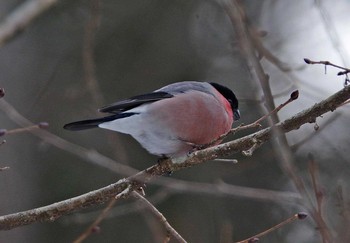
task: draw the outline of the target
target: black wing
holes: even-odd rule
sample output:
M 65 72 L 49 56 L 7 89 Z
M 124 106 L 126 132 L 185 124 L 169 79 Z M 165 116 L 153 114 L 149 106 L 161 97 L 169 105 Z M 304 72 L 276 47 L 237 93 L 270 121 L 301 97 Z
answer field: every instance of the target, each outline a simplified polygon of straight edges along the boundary
M 160 100 L 173 97 L 173 95 L 166 92 L 161 91 L 157 92 L 158 91 L 150 93 L 136 96 L 135 96 L 128 99 L 116 102 L 106 106 L 99 109 L 100 112 L 109 113 L 113 113 L 115 114 L 129 110 L 143 104 Z
M 74 122 L 64 125 L 64 129 L 74 131 L 89 129 L 93 128 L 98 127 L 99 124 L 106 122 L 113 121 L 113 120 L 127 117 L 137 114 L 135 113 L 129 112 L 131 113 L 125 113 L 112 115 L 105 117 L 93 119 L 85 120 Z

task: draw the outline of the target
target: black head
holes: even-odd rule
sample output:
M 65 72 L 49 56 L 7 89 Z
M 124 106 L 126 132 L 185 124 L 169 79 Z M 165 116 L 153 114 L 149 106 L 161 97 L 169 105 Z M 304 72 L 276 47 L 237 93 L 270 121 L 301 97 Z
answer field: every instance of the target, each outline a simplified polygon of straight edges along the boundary
M 227 99 L 230 104 L 234 114 L 234 120 L 238 120 L 240 117 L 240 113 L 238 109 L 238 101 L 234 93 L 228 88 L 222 85 L 215 83 L 212 82 L 211 85 Z

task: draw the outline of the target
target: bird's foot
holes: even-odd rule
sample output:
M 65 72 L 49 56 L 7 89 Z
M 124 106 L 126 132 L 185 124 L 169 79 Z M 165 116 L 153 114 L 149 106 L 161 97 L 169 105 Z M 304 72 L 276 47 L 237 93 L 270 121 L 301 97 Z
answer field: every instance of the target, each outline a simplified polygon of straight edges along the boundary
M 158 165 L 163 168 L 164 166 L 165 168 L 168 166 L 165 166 L 165 161 L 169 159 L 169 158 L 164 155 L 158 159 L 157 162 Z M 165 171 L 164 170 L 165 175 L 170 176 L 172 175 L 173 171 L 169 170 Z

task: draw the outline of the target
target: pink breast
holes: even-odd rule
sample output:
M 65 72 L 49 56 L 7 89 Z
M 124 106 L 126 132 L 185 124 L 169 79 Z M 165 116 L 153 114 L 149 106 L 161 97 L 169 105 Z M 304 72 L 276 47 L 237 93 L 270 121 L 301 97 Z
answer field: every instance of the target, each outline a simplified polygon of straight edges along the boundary
M 193 91 L 184 94 L 180 94 L 173 98 L 163 100 L 152 104 L 152 108 L 148 112 L 155 118 L 154 121 L 159 128 L 168 133 L 173 138 L 200 145 L 208 143 L 230 130 L 233 122 L 232 110 L 230 105 L 224 97 L 220 93 L 218 99 L 209 94 L 197 91 Z

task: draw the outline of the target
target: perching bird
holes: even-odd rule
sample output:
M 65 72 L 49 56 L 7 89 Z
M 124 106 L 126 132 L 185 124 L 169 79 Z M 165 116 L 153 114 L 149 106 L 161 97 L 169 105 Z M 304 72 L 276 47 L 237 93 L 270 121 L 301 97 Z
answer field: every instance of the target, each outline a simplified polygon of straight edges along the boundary
M 71 123 L 65 125 L 64 128 L 70 130 L 81 130 L 99 127 L 131 135 L 147 150 L 152 154 L 172 158 L 183 157 L 194 150 L 201 145 L 207 144 L 218 138 L 221 135 L 226 133 L 231 129 L 232 123 L 240 118 L 240 114 L 238 108 L 238 100 L 232 91 L 226 87 L 216 83 L 212 83 L 192 81 L 185 81 L 168 85 L 153 92 L 132 97 L 112 104 L 99 109 L 100 112 L 107 113 L 111 113 L 111 115 L 104 117 L 95 119 L 79 121 Z

